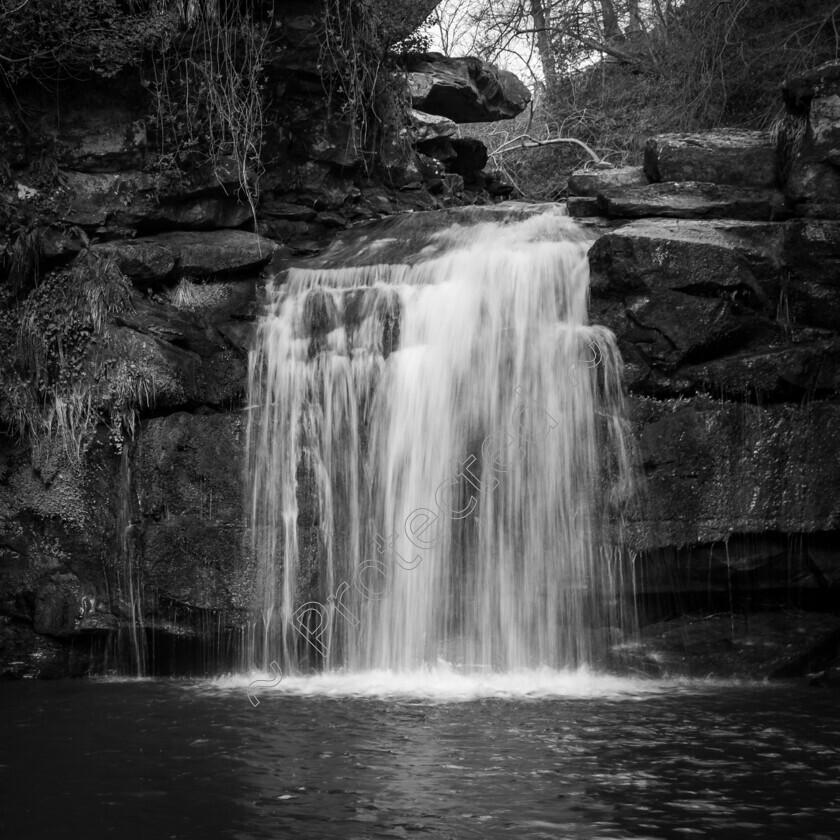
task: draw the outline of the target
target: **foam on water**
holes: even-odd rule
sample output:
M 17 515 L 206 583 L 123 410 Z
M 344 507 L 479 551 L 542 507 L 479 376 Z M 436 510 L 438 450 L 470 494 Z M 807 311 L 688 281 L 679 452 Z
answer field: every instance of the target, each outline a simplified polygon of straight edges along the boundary
M 435 665 L 404 672 L 389 670 L 372 670 L 352 672 L 335 670 L 306 675 L 284 674 L 278 683 L 274 674 L 257 671 L 221 677 L 201 684 L 202 690 L 245 690 L 253 697 L 265 699 L 277 696 L 346 697 L 378 699 L 417 699 L 444 703 L 470 701 L 493 698 L 504 700 L 528 699 L 595 698 L 611 700 L 631 700 L 678 693 L 705 691 L 744 684 L 730 681 L 692 680 L 685 678 L 662 679 L 609 675 L 586 668 L 558 670 L 543 668 L 504 672 L 467 672 L 442 662 Z M 269 687 L 266 682 L 252 686 L 255 680 L 270 681 L 277 684 Z

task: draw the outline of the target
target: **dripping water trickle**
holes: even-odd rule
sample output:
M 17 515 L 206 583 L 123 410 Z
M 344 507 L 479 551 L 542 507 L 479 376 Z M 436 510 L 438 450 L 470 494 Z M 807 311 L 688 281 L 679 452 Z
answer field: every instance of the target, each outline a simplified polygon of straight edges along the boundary
M 462 212 L 446 230 L 428 230 L 420 218 L 395 220 L 385 234 L 334 254 L 316 267 L 293 269 L 268 288 L 269 302 L 250 361 L 249 428 L 252 548 L 256 564 L 254 637 L 246 656 L 263 669 L 275 658 L 287 667 L 411 670 L 445 661 L 458 668 L 509 671 L 538 667 L 562 668 L 601 663 L 626 623 L 621 514 L 632 492 L 619 354 L 610 331 L 587 323 L 589 237 L 555 206 L 517 211 Z

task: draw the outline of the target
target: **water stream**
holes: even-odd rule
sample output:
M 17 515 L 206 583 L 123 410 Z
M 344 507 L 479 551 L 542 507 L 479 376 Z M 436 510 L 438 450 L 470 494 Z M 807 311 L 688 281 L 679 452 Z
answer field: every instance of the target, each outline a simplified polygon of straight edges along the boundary
M 507 672 L 536 667 L 573 668 L 600 662 L 628 624 L 620 514 L 632 495 L 619 356 L 610 331 L 588 323 L 588 249 L 593 238 L 554 206 L 452 212 L 437 229 L 424 214 L 392 221 L 384 233 L 343 241 L 312 267 L 291 269 L 268 288 L 269 304 L 251 360 L 249 391 L 252 545 L 257 567 L 255 638 L 249 659 L 263 667 L 277 659 L 288 669 L 311 666 L 361 671 L 376 669 L 403 671 L 445 663 L 469 670 Z

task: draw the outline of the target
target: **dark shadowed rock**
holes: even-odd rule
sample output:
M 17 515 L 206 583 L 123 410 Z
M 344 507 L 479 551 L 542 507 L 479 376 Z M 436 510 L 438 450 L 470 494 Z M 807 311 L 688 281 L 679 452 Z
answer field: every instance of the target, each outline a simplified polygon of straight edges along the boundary
M 835 397 L 840 395 L 840 338 L 829 337 L 813 340 L 799 340 L 794 344 L 780 336 L 776 346 L 732 354 L 696 365 L 681 367 L 679 375 L 701 389 L 736 400 L 755 394 L 766 400 L 787 399 L 792 400 L 805 397 Z
M 579 196 L 594 197 L 603 192 L 632 187 L 646 186 L 649 182 L 643 167 L 630 166 L 610 169 L 583 169 L 574 171 L 569 179 L 569 196 Z
M 786 79 L 781 85 L 782 95 L 786 106 L 791 113 L 806 115 L 810 112 L 811 101 L 815 98 L 826 98 L 840 94 L 840 61 L 834 60 L 804 71 Z
M 135 482 L 141 517 L 139 544 L 146 587 L 157 595 L 181 604 L 204 609 L 223 610 L 243 605 L 238 588 L 244 586 L 241 571 L 243 541 L 241 464 L 244 452 L 245 415 L 241 413 L 202 415 L 179 413 L 145 423 L 135 454 Z
M 727 129 L 692 134 L 667 134 L 648 139 L 645 149 L 644 170 L 652 182 L 676 181 L 692 181 L 755 187 L 775 187 L 778 180 L 776 148 L 768 132 Z
M 457 123 L 493 121 L 512 118 L 522 112 L 531 100 L 531 92 L 515 75 L 475 57 L 451 58 L 435 53 L 408 57 L 406 61 L 409 89 L 413 107 L 420 111 L 449 118 Z
M 780 134 L 781 148 L 786 160 L 785 175 L 785 190 L 796 205 L 796 214 L 807 217 L 840 218 L 840 94 L 840 62 L 834 61 L 797 75 L 784 83 L 782 89 L 789 115 L 781 124 Z
M 799 323 L 837 330 L 840 325 L 840 221 L 816 220 L 788 222 L 785 227 L 784 245 L 782 253 L 785 265 L 789 268 L 789 281 L 785 286 L 786 303 L 794 320 Z
M 598 203 L 597 198 L 589 196 L 570 196 L 567 200 L 567 208 L 570 216 L 578 218 L 585 218 L 598 217 L 602 215 Z
M 187 184 L 188 195 L 174 198 L 174 181 L 168 178 L 163 181 L 165 188 L 170 191 L 170 200 L 160 200 L 157 191 L 160 181 L 147 173 L 124 171 L 119 173 L 93 173 L 67 172 L 63 185 L 53 192 L 51 199 L 56 204 L 58 217 L 62 222 L 98 232 L 109 228 L 119 230 L 130 228 L 149 230 L 179 228 L 197 230 L 240 227 L 251 218 L 251 208 L 234 194 L 226 194 L 220 185 L 215 192 L 200 188 L 195 184 Z
M 119 240 L 92 246 L 94 252 L 108 255 L 114 259 L 122 272 L 137 282 L 158 282 L 172 275 L 215 275 L 238 274 L 256 270 L 268 263 L 278 246 L 257 234 L 233 230 L 219 230 L 210 232 L 174 232 L 128 240 Z
M 627 664 L 653 674 L 706 677 L 768 679 L 804 675 L 828 663 L 836 649 L 840 635 L 840 620 L 829 614 L 807 612 L 788 608 L 782 611 L 735 614 L 729 612 L 688 616 L 642 628 L 637 644 L 622 651 Z
M 722 541 L 709 543 L 703 542 L 657 549 L 641 554 L 637 566 L 637 586 L 640 592 L 662 594 L 675 593 L 705 595 L 724 593 L 733 595 L 732 606 L 742 606 L 744 597 L 765 590 L 789 591 L 793 587 L 800 589 L 825 590 L 840 579 L 840 549 L 828 554 L 824 549 L 832 540 L 833 532 L 803 533 L 792 536 L 774 531 L 761 534 L 743 534 L 735 532 Z M 815 562 L 815 556 L 820 558 L 820 565 Z
M 448 163 L 449 170 L 464 177 L 466 182 L 474 181 L 479 172 L 483 170 L 487 163 L 488 157 L 488 152 L 484 143 L 476 138 L 457 138 L 450 141 L 457 157 Z
M 737 292 L 740 299 L 760 311 L 775 305 L 779 287 L 780 268 L 778 239 L 782 236 L 783 225 L 756 222 L 649 219 L 632 222 L 606 234 L 596 241 L 589 253 L 593 295 L 618 294 L 630 290 L 660 288 L 698 294 L 720 290 L 719 297 L 730 297 Z
M 694 219 L 717 218 L 768 221 L 784 219 L 791 215 L 784 194 L 777 190 L 726 186 L 717 184 L 685 181 L 678 183 L 658 183 L 599 192 L 597 196 L 598 206 L 603 215 L 612 218 L 641 218 L 653 216 Z
M 422 141 L 417 144 L 418 152 L 424 155 L 437 160 L 445 164 L 455 160 L 457 157 L 457 153 L 450 137 L 440 137 Z
M 153 239 L 143 238 L 131 240 L 121 240 L 91 246 L 91 252 L 113 258 L 122 273 L 138 283 L 156 283 L 170 276 L 175 270 L 175 255 L 171 249 Z
M 666 401 L 632 398 L 631 403 L 640 446 L 641 465 L 645 475 L 644 493 L 638 514 L 634 515 L 631 543 L 641 549 L 723 540 L 733 531 L 745 533 L 832 531 L 840 527 L 840 474 L 836 467 L 840 454 L 840 402 L 818 402 L 801 405 L 760 406 L 719 402 L 706 398 Z

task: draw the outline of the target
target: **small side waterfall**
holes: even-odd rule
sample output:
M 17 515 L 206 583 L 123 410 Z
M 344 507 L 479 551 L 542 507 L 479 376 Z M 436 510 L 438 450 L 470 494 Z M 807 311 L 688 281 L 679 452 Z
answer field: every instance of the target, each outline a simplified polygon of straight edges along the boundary
M 458 667 L 509 671 L 538 666 L 571 667 L 598 662 L 624 621 L 624 560 L 621 549 L 621 511 L 633 489 L 625 433 L 620 359 L 610 331 L 587 323 L 589 235 L 554 206 L 518 209 L 461 210 L 447 229 L 429 232 L 422 214 L 393 221 L 385 235 L 337 250 L 316 268 L 290 270 L 284 280 L 269 287 L 269 304 L 251 357 L 249 443 L 251 480 L 252 545 L 258 573 L 253 663 L 264 667 L 274 658 L 291 670 L 303 659 L 330 668 L 407 670 L 443 660 Z

